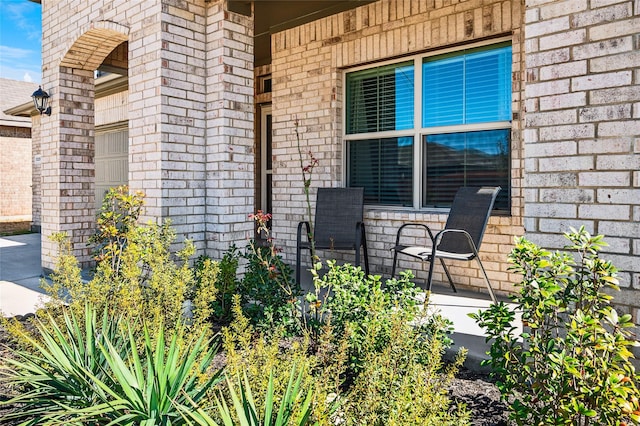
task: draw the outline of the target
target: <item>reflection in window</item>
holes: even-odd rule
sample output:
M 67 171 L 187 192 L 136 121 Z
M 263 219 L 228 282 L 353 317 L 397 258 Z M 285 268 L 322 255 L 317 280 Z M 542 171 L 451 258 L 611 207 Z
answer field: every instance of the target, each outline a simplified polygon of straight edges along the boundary
M 348 178 L 348 187 L 365 187 L 365 203 L 372 205 L 387 205 L 412 206 L 412 191 L 413 137 L 408 137 L 391 138 L 353 141 L 348 146 L 349 163 Z
M 507 45 L 497 48 L 487 48 L 475 49 L 465 53 L 457 53 L 427 58 L 423 59 L 423 127 L 456 125 L 502 121 L 509 121 L 511 117 L 511 46 Z
M 424 162 L 426 166 L 423 178 L 423 207 L 449 207 L 458 188 L 462 186 L 500 186 L 507 189 L 509 185 L 509 160 L 510 130 L 506 129 L 497 130 L 430 135 L 424 136 Z M 495 208 L 499 210 L 508 210 L 508 191 L 504 190 L 499 193 Z

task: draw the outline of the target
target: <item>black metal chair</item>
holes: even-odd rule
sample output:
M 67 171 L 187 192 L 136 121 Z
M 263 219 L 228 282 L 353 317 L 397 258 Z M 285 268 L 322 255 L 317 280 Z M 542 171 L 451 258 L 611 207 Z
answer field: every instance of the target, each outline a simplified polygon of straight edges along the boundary
M 397 232 L 395 245 L 392 249 L 394 253 L 392 273 L 392 277 L 395 277 L 398 253 L 421 260 L 430 262 L 430 266 L 427 283 L 427 290 L 431 290 L 434 266 L 436 258 L 440 260 L 453 291 L 457 291 L 443 259 L 470 261 L 476 259 L 486 282 L 492 300 L 495 304 L 496 299 L 487 274 L 478 255 L 484 232 L 500 187 L 461 187 L 456 194 L 444 229 L 434 235 L 431 229 L 425 224 L 409 223 L 402 225 Z M 411 227 L 424 227 L 431 241 L 429 246 L 409 246 L 401 244 L 402 231 Z
M 365 227 L 363 221 L 364 188 L 319 188 L 317 194 L 315 216 L 313 231 L 314 233 L 315 249 L 324 250 L 355 250 L 355 267 L 360 265 L 361 248 L 364 256 L 365 274 L 369 275 L 369 267 L 366 242 Z M 300 283 L 301 253 L 303 249 L 308 249 L 312 256 L 312 247 L 309 235 L 311 231 L 309 221 L 304 221 L 299 223 L 297 230 L 296 268 L 296 282 Z M 303 233 L 303 226 L 306 232 Z

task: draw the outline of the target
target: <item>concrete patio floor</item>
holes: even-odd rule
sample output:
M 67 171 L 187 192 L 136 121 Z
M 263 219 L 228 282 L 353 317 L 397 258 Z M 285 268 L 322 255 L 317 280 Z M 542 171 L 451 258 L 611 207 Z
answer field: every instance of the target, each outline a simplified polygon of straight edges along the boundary
M 23 315 L 34 312 L 37 307 L 42 305 L 43 300 L 46 296 L 40 286 L 43 278 L 43 273 L 40 262 L 40 234 L 33 233 L 13 236 L 0 237 L 0 312 L 5 316 Z M 431 307 L 453 322 L 454 330 L 453 339 L 455 343 L 448 353 L 452 355 L 461 345 L 469 350 L 466 366 L 471 369 L 480 369 L 480 362 L 487 357 L 485 353 L 488 349 L 482 330 L 475 323 L 467 314 L 489 307 L 490 303 L 489 296 L 481 293 L 460 291 L 454 294 L 448 286 L 434 285 L 431 298 Z

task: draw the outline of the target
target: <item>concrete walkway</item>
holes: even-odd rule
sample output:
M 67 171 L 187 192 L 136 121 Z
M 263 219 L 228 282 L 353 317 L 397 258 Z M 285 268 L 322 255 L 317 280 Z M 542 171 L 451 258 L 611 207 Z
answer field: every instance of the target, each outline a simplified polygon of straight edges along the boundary
M 6 237 L 0 237 L 0 312 L 5 316 L 23 315 L 34 312 L 36 308 L 42 305 L 44 294 L 40 286 L 43 275 L 40 260 L 40 252 L 41 248 L 40 235 L 36 233 Z M 467 314 L 490 306 L 490 301 L 488 295 L 471 292 L 465 292 L 453 293 L 449 287 L 434 285 L 431 301 L 431 307 L 453 322 L 454 326 L 453 339 L 456 345 L 449 351 L 450 355 L 463 345 L 469 352 L 467 359 L 466 366 L 472 369 L 479 369 L 480 361 L 486 358 L 486 353 L 488 346 L 484 341 L 484 336 L 482 331 Z
M 5 316 L 23 315 L 34 312 L 37 307 L 41 306 L 45 296 L 40 286 L 43 277 L 40 259 L 41 242 L 39 233 L 12 236 L 0 237 L 0 312 Z

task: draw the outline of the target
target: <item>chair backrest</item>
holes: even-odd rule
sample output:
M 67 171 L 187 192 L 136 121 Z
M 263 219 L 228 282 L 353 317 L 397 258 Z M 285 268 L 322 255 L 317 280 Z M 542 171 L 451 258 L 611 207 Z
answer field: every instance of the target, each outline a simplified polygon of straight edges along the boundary
M 319 188 L 317 194 L 314 233 L 316 247 L 355 248 L 356 242 L 356 224 L 363 221 L 364 188 Z
M 477 249 L 479 250 L 486 227 L 498 193 L 501 187 L 461 187 L 456 194 L 444 229 L 462 229 L 469 233 Z M 462 234 L 445 233 L 438 247 L 439 250 L 455 253 L 471 253 L 469 246 L 468 241 Z

